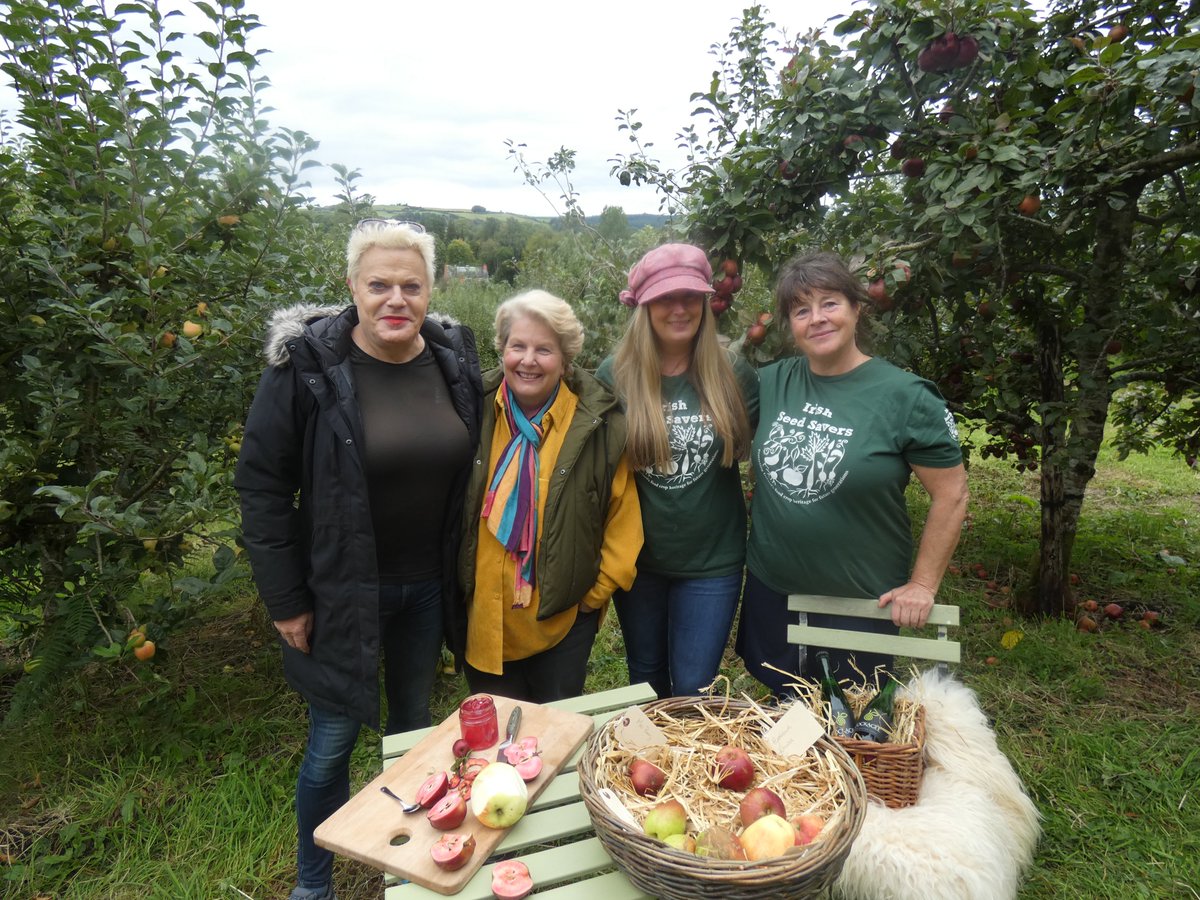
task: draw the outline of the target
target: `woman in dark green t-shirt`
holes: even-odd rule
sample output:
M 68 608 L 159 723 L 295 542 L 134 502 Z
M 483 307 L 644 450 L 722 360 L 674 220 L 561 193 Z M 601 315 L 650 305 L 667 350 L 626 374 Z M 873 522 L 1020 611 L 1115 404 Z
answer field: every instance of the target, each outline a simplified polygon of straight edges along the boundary
M 625 407 L 628 427 L 627 453 L 636 474 L 645 538 L 634 586 L 613 596 L 623 634 L 631 683 L 648 681 L 660 697 L 695 694 L 715 678 L 728 639 L 741 588 L 747 518 L 737 462 L 746 456 L 758 397 L 756 371 L 720 347 L 710 304 L 712 270 L 702 250 L 686 244 L 668 244 L 648 252 L 632 269 L 621 301 L 635 310 L 614 356 L 602 363 L 596 377 L 613 387 Z
M 766 665 L 808 678 L 818 677 L 814 654 L 787 642 L 786 628 L 796 620 L 785 604 L 789 592 L 878 599 L 881 607 L 890 606 L 891 620 L 868 624 L 861 619 L 809 616 L 809 624 L 863 630 L 876 624 L 883 630 L 923 626 L 959 537 L 966 510 L 967 482 L 954 421 L 935 385 L 860 350 L 856 332 L 865 298 L 862 286 L 837 255 L 819 252 L 787 263 L 776 287 L 777 312 L 803 355 L 786 359 L 760 370 L 760 415 L 751 453 L 756 479 L 747 552 L 747 576 L 736 647 L 751 674 L 779 694 L 787 693 L 790 679 Z M 915 560 L 904 489 L 914 473 L 932 498 Z M 868 677 L 876 665 L 891 666 L 890 658 L 859 653 L 855 664 Z M 841 677 L 854 677 L 846 651 L 829 651 Z

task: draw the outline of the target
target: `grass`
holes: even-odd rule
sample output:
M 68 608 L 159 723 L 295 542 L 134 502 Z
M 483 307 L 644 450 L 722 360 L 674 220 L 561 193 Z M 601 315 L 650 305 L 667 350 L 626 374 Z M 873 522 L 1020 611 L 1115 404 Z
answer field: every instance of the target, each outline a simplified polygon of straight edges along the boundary
M 971 465 L 971 517 L 955 562 L 969 573 L 981 562 L 989 577 L 948 576 L 940 597 L 963 607 L 964 662 L 957 673 L 977 691 L 1007 752 L 1043 815 L 1044 838 L 1020 896 L 1024 899 L 1200 897 L 1200 566 L 1190 557 L 1200 542 L 1200 476 L 1164 453 L 1118 461 L 1106 452 L 1087 500 L 1075 550 L 1078 598 L 1125 604 L 1128 616 L 1085 635 L 1064 621 L 1029 622 L 1014 618 L 1006 603 L 1030 574 L 1037 534 L 1036 481 L 989 460 Z M 284 684 L 270 627 L 248 587 L 207 611 L 201 623 L 168 635 L 150 667 L 90 666 L 69 682 L 24 725 L 0 733 L 0 895 L 16 898 L 263 898 L 284 896 L 292 883 L 294 841 L 291 797 L 305 731 L 303 704 Z M 621 637 L 610 615 L 593 652 L 589 692 L 626 683 Z M 339 896 L 351 900 L 381 897 L 381 879 L 369 868 L 340 859 L 336 868 Z M 378 737 L 364 731 L 352 761 L 356 787 L 378 772 Z M 466 690 L 460 678 L 443 673 L 435 695 L 436 716 L 447 715 Z M 730 654 L 725 670 L 739 690 L 756 691 Z M 1132 620 L 1148 607 L 1162 614 L 1161 626 L 1145 631 Z M 0 682 L 0 713 L 21 660 L 8 660 L 12 668 Z M 1168 566 L 1158 554 L 1165 548 L 1188 562 Z

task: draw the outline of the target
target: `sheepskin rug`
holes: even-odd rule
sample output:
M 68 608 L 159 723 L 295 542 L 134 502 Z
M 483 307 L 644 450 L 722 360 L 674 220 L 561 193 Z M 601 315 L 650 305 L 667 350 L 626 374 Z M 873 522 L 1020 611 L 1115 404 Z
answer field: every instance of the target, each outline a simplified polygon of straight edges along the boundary
M 905 686 L 909 696 L 926 705 L 926 766 L 917 804 L 904 809 L 890 809 L 878 802 L 870 803 L 862 828 L 835 886 L 835 896 L 847 900 L 1003 900 L 1016 897 L 1023 872 L 1031 864 L 1040 832 L 1039 815 L 1012 766 L 1000 750 L 973 691 L 954 679 L 929 670 Z

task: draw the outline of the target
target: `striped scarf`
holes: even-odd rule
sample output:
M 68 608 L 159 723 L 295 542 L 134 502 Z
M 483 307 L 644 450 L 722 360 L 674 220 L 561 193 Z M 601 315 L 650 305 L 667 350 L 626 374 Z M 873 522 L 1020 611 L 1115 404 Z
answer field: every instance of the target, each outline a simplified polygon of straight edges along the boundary
M 488 527 L 516 562 L 515 584 L 513 608 L 527 608 L 531 603 L 535 577 L 535 557 L 537 538 L 539 467 L 538 451 L 543 433 L 541 424 L 544 415 L 556 399 L 558 386 L 534 416 L 527 418 L 505 382 L 502 393 L 504 414 L 511 436 L 498 461 L 486 494 L 481 514 Z

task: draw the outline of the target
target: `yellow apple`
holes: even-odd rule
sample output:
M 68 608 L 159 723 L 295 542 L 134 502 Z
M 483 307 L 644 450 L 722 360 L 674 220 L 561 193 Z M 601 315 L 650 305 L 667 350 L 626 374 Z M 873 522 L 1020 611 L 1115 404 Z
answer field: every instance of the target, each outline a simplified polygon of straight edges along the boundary
M 755 861 L 781 856 L 789 849 L 796 845 L 796 831 L 786 819 L 774 814 L 770 814 L 757 819 L 744 829 L 740 838 L 748 859 Z

